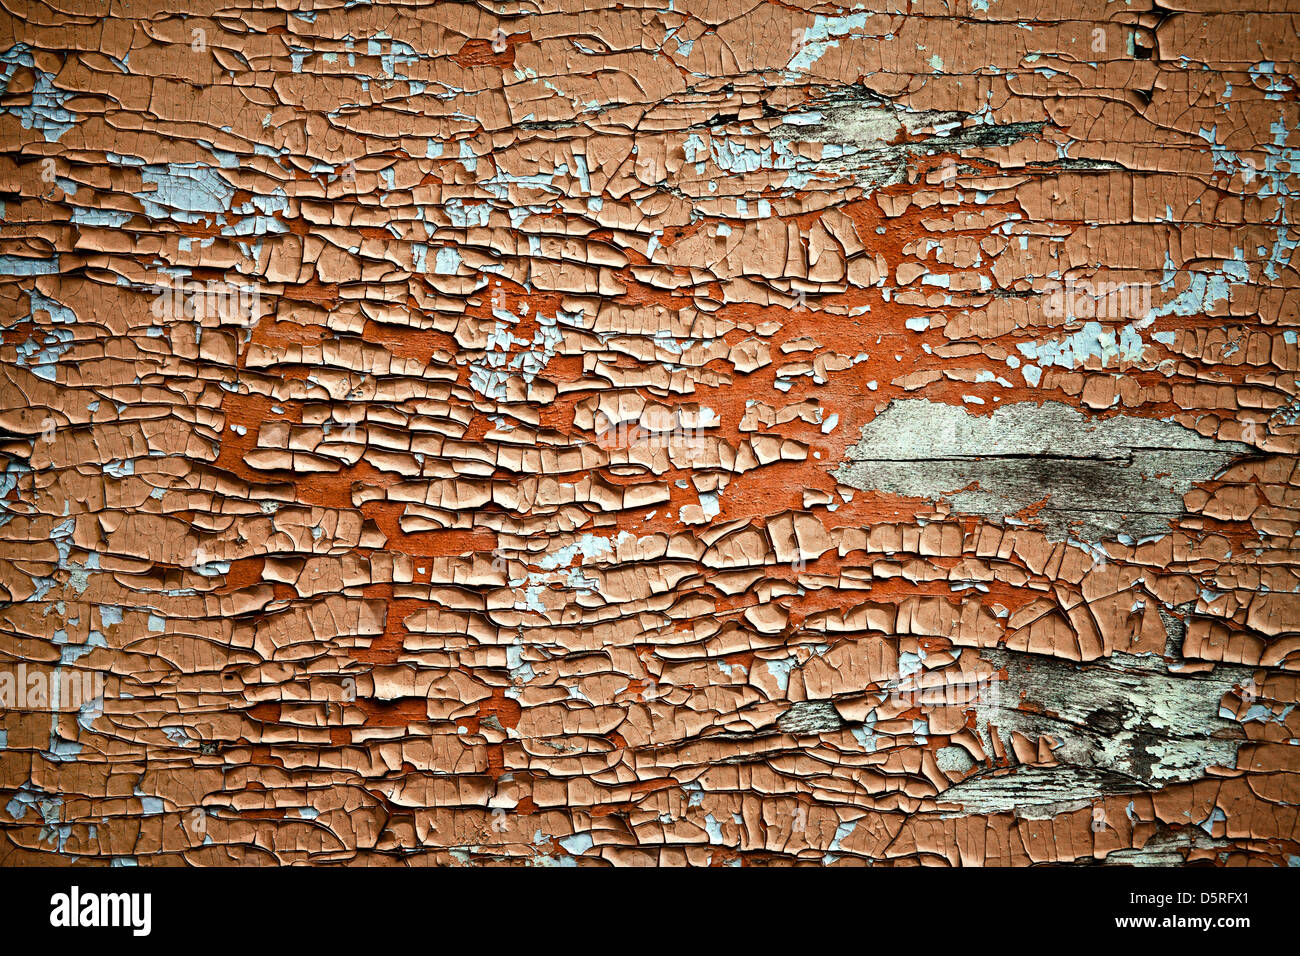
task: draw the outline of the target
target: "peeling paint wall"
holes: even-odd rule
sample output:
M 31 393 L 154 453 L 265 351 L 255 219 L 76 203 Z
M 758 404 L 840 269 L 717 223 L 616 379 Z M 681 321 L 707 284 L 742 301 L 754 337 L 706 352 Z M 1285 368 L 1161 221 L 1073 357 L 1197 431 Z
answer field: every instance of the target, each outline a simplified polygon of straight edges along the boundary
M 0 46 L 0 863 L 227 864 L 315 863 L 746 864 L 1300 863 L 1300 408 L 1297 27 L 1295 4 L 944 2 L 561 3 L 265 4 L 7 3 Z

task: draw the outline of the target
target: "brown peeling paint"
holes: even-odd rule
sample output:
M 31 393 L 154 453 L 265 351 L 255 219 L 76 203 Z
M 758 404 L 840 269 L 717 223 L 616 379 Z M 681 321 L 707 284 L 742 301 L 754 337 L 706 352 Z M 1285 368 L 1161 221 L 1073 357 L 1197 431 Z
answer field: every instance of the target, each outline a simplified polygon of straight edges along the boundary
M 549 5 L 492 13 L 469 4 L 339 6 L 307 15 L 248 5 L 173 13 L 160 6 L 8 4 L 0 38 L 0 453 L 0 693 L 0 863 L 350 863 L 817 864 L 1266 863 L 1296 861 L 1300 637 L 1297 284 L 1297 20 L 1292 12 L 990 2 L 804 8 L 776 3 Z

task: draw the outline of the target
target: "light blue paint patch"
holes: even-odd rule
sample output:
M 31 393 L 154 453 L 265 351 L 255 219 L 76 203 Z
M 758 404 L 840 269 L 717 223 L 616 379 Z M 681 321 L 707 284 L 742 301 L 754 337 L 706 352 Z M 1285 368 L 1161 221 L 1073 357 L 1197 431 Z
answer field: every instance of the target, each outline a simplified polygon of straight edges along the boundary
M 559 838 L 558 842 L 563 846 L 566 851 L 573 855 L 580 855 L 590 849 L 594 844 L 593 836 L 589 833 L 578 833 L 570 836 Z
M 15 819 L 20 820 L 25 818 L 28 808 L 35 809 L 44 823 L 49 827 L 59 824 L 63 802 L 62 796 L 38 789 L 29 781 L 22 785 L 6 807 L 6 811 Z
M 867 23 L 868 13 L 855 13 L 850 15 L 829 17 L 818 14 L 811 27 L 805 28 L 799 50 L 787 65 L 787 70 L 800 71 L 807 71 L 831 48 L 839 46 L 839 40 L 851 36 L 854 31 L 863 31 Z
M 451 275 L 455 274 L 462 260 L 458 252 L 453 247 L 440 247 L 437 253 L 435 261 L 435 273 L 442 275 Z
M 708 152 L 704 142 L 697 133 L 691 133 L 684 142 L 683 146 L 686 162 L 693 163 L 699 163 L 698 156 L 702 153 Z M 705 171 L 701 168 L 697 168 L 697 172 L 702 173 Z M 745 200 L 737 199 L 738 204 Z
M 788 690 L 790 675 L 796 663 L 795 658 L 786 658 L 781 660 L 768 660 L 764 662 L 767 669 L 776 682 L 780 691 L 784 693 Z
M 1214 167 L 1218 171 L 1231 175 L 1238 171 L 1242 174 L 1244 182 L 1248 184 L 1252 181 L 1256 173 L 1254 167 L 1242 162 L 1238 154 L 1217 143 L 1217 124 L 1207 129 L 1203 127 L 1198 130 L 1198 135 L 1209 145 Z
M 868 714 L 861 727 L 851 727 L 851 732 L 855 739 L 866 752 L 873 753 L 877 751 L 878 747 L 879 737 L 874 731 L 877 721 L 876 711 L 872 710 Z
M 74 339 L 73 333 L 69 329 L 59 329 L 43 329 L 43 339 L 41 343 L 30 337 L 16 348 L 16 364 L 20 366 L 29 366 L 33 375 L 50 382 L 56 381 L 57 364 L 61 358 L 72 346 Z
M 477 157 L 474 153 L 470 145 L 467 141 L 460 141 L 459 158 L 466 171 L 472 173 L 477 172 Z
M 1213 835 L 1212 831 L 1215 824 L 1221 822 L 1226 823 L 1227 818 L 1222 809 L 1216 806 L 1206 820 L 1198 824 L 1205 832 L 1208 835 Z
M 18 116 L 24 129 L 39 130 L 46 142 L 55 142 L 76 123 L 77 116 L 64 108 L 64 103 L 77 94 L 56 88 L 53 81 L 54 75 L 38 68 L 28 46 L 20 42 L 0 54 L 0 63 L 5 64 L 0 74 L 0 94 L 7 94 L 9 84 L 20 68 L 26 67 L 36 74 L 28 105 L 0 106 L 0 111 Z
M 143 182 L 156 186 L 153 192 L 142 192 L 136 195 L 151 218 L 164 218 L 187 223 L 200 223 L 209 216 L 225 213 L 229 208 L 235 190 L 215 169 L 197 164 L 146 165 L 141 171 Z
M 1125 325 L 1117 337 L 1114 329 L 1105 327 L 1097 322 L 1088 322 L 1080 331 L 1060 339 L 1051 339 L 1041 342 L 1019 343 L 1016 348 L 1027 359 L 1036 361 L 1039 365 L 1072 368 L 1081 366 L 1090 359 L 1099 359 L 1103 368 L 1114 364 L 1126 364 L 1140 362 L 1145 352 L 1145 344 L 1133 324 Z
M 43 755 L 56 762 L 62 762 L 75 761 L 84 748 L 80 743 L 62 738 L 57 733 L 55 729 L 51 729 L 49 745 Z
M 1189 317 L 1201 315 L 1213 309 L 1218 302 L 1227 301 L 1230 296 L 1230 284 L 1224 275 L 1195 272 L 1190 274 L 1190 284 L 1184 292 L 1163 306 L 1153 311 L 1155 317 L 1174 315 Z M 1161 284 L 1162 291 L 1171 291 L 1174 279 Z
M 1252 79 L 1257 87 L 1262 86 L 1265 92 L 1265 98 L 1269 100 L 1281 100 L 1284 93 L 1291 92 L 1294 88 L 1290 82 L 1290 78 L 1283 74 L 1277 74 L 1275 62 L 1270 61 L 1261 61 L 1250 68 L 1249 72 Z
M 182 747 L 192 746 L 194 742 L 185 732 L 181 727 L 166 727 L 162 729 L 165 736 L 175 744 Z
M 163 800 L 160 797 L 144 795 L 137 793 L 141 798 L 142 811 L 144 815 L 159 815 L 163 813 L 165 808 Z
M 907 677 L 920 671 L 922 667 L 922 657 L 916 653 L 910 652 L 902 652 L 899 656 L 899 673 L 901 677 Z
M 281 234 L 289 232 L 289 227 L 282 221 L 274 217 L 278 213 L 287 213 L 289 205 L 289 200 L 282 187 L 277 187 L 272 195 L 255 195 L 249 201 L 229 211 L 235 214 L 246 217 L 234 225 L 223 226 L 221 231 L 223 235 L 235 237 L 262 236 L 269 234 Z
M 1215 169 L 1230 175 L 1239 174 L 1244 184 L 1250 184 L 1258 176 L 1263 180 L 1258 192 L 1259 198 L 1295 196 L 1290 184 L 1290 178 L 1300 166 L 1300 150 L 1286 145 L 1290 132 L 1283 117 L 1269 126 L 1273 141 L 1261 144 L 1263 154 L 1263 169 L 1258 169 L 1235 153 L 1217 144 L 1217 126 L 1209 129 L 1201 128 L 1197 134 L 1209 144 Z M 1276 225 L 1275 240 L 1264 272 L 1269 279 L 1276 279 L 1290 261 L 1292 253 L 1300 241 L 1292 239 L 1285 216 L 1285 206 L 1280 203 L 1273 221 Z M 1274 64 L 1266 62 L 1258 65 L 1252 72 L 1254 78 L 1271 77 L 1278 79 L 1273 72 Z M 1281 98 L 1280 93 L 1271 93 L 1266 98 L 1273 99 Z
M 581 190 L 585 193 L 591 192 L 591 184 L 589 170 L 585 155 L 579 154 L 575 154 L 574 158 L 575 162 L 575 170 L 574 174 L 578 180 Z
M 1293 252 L 1300 243 L 1300 239 L 1292 239 L 1289 228 L 1281 227 L 1277 230 L 1275 241 L 1264 270 L 1265 276 L 1271 280 L 1276 280 L 1279 276 L 1281 269 L 1289 265 Z
M 479 203 L 465 203 L 462 199 L 457 198 L 448 201 L 443 208 L 454 226 L 462 228 L 474 226 L 483 227 L 487 225 L 491 209 L 490 204 L 485 202 Z
M 1225 261 L 1222 268 L 1224 275 L 1238 283 L 1246 283 L 1249 279 L 1249 267 L 1242 256 L 1241 249 L 1235 249 L 1236 258 Z
M 857 825 L 857 821 L 839 822 L 832 840 L 828 846 L 827 851 L 828 855 L 836 852 L 840 850 L 842 846 L 842 841 L 851 835 L 855 830 Z
M 9 255 L 0 255 L 0 275 L 22 277 L 57 274 L 60 270 L 60 258 L 56 255 L 50 259 L 45 260 Z
M 733 142 L 722 137 L 714 137 L 711 144 L 711 151 L 715 164 L 721 169 L 729 173 L 747 173 L 757 171 L 762 168 L 771 168 L 771 147 L 766 147 L 761 151 L 753 149 L 742 143 Z
M 125 211 L 106 209 L 96 209 L 81 207 L 74 207 L 72 211 L 72 223 L 79 225 L 103 228 L 119 228 L 132 218 L 133 213 Z
M 60 823 L 64 801 L 61 795 L 38 789 L 29 781 L 23 784 L 19 791 L 6 807 L 7 811 L 16 819 L 23 819 L 29 806 L 37 810 L 43 824 L 38 838 L 41 843 L 50 845 L 60 852 L 64 851 L 66 842 L 72 832 L 72 825 Z
M 31 290 L 30 295 L 31 311 L 28 318 L 34 318 L 35 314 L 41 311 L 46 312 L 54 323 L 72 325 L 76 323 L 77 317 L 73 310 L 52 298 L 44 295 L 36 290 Z
M 398 67 L 412 65 L 419 62 L 420 57 L 412 46 L 401 41 L 391 39 L 388 44 L 388 52 L 381 55 L 381 68 L 387 77 L 398 79 L 406 79 L 405 73 L 398 73 Z

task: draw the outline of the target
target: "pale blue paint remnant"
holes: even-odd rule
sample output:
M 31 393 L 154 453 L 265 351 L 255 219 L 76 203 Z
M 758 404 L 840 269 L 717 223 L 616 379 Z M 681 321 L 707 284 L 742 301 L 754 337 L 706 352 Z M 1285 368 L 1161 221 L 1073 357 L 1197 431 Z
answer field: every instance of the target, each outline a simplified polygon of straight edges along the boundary
M 1262 80 L 1266 100 L 1281 100 L 1284 94 L 1294 89 L 1288 76 L 1276 74 L 1276 64 L 1271 61 L 1261 61 L 1250 68 L 1249 72 L 1256 86 L 1260 85 Z
M 78 319 L 72 309 L 52 298 L 46 296 L 36 290 L 30 292 L 31 311 L 28 316 L 33 317 L 38 310 L 48 313 L 53 323 L 73 325 Z
M 849 821 L 839 823 L 832 840 L 828 846 L 827 853 L 824 858 L 824 862 L 833 862 L 835 858 L 830 855 L 841 849 L 842 841 L 852 834 L 856 828 L 858 821 Z
M 457 198 L 448 201 L 444 208 L 453 225 L 462 228 L 474 226 L 482 227 L 487 225 L 491 209 L 490 204 L 485 202 L 477 203 L 465 203 L 462 199 Z
M 1208 835 L 1213 835 L 1212 831 L 1215 823 L 1222 822 L 1226 823 L 1227 818 L 1223 810 L 1216 806 L 1206 820 L 1198 824 Z
M 143 795 L 137 792 L 137 795 L 141 797 L 142 811 L 144 815 L 159 815 L 163 813 L 165 808 L 164 802 L 161 798 L 154 796 Z
M 1217 303 L 1228 300 L 1230 295 L 1230 283 L 1225 275 L 1196 272 L 1190 274 L 1190 283 L 1188 288 L 1178 296 L 1153 312 L 1153 316 L 1158 317 L 1173 315 L 1188 317 L 1200 315 L 1212 310 Z M 1173 278 L 1161 285 L 1162 291 L 1170 291 L 1173 286 Z
M 0 255 L 0 275 L 26 277 L 44 275 L 58 274 L 60 270 L 60 260 L 58 255 L 46 260 L 9 255 Z
M 30 337 L 17 347 L 16 364 L 20 366 L 30 366 L 33 375 L 50 382 L 56 381 L 56 365 L 62 357 L 71 347 L 74 341 L 72 330 L 47 328 L 42 330 L 43 340 L 40 344 Z
M 795 658 L 786 658 L 779 660 L 770 660 L 764 661 L 766 668 L 775 680 L 779 689 L 783 694 L 787 691 L 791 672 L 796 664 Z
M 1041 342 L 1019 343 L 1017 348 L 1025 358 L 1035 360 L 1039 365 L 1072 368 L 1082 365 L 1089 359 L 1100 359 L 1102 366 L 1137 362 L 1142 359 L 1145 349 L 1143 340 L 1133 324 L 1125 325 L 1117 337 L 1114 329 L 1103 327 L 1099 322 L 1087 322 L 1082 330 L 1060 339 L 1051 339 Z
M 468 141 L 460 141 L 459 159 L 466 170 L 471 173 L 476 172 L 477 168 L 477 157 L 474 153 Z
M 56 88 L 53 82 L 53 75 L 38 68 L 28 46 L 20 42 L 0 54 L 0 63 L 5 64 L 0 74 L 0 93 L 7 93 L 9 84 L 21 66 L 33 71 L 35 78 L 29 105 L 0 106 L 0 112 L 7 112 L 19 117 L 23 128 L 39 130 L 46 142 L 56 142 L 76 122 L 77 116 L 64 108 L 64 103 L 77 94 Z
M 589 833 L 579 833 L 565 837 L 559 838 L 558 842 L 563 846 L 566 851 L 573 855 L 580 855 L 590 849 L 594 844 L 593 836 Z
M 461 256 L 453 247 L 440 247 L 437 253 L 435 263 L 435 273 L 442 275 L 454 275 L 461 263 Z
M 72 223 L 79 225 L 106 228 L 120 228 L 133 217 L 133 213 L 126 211 L 107 209 L 96 209 L 81 207 L 74 207 L 72 211 Z
M 155 191 L 136 194 L 151 218 L 165 218 L 180 222 L 199 223 L 211 215 L 226 213 L 235 190 L 215 169 L 198 164 L 174 164 L 145 166 L 141 172 L 143 182 L 156 186 Z
M 842 16 L 828 17 L 819 14 L 815 18 L 814 24 L 804 30 L 799 50 L 787 65 L 787 70 L 806 71 L 831 48 L 839 46 L 839 39 L 849 37 L 855 31 L 862 31 L 866 26 L 868 14 L 864 12 Z
M 900 677 L 907 677 L 920 671 L 922 667 L 922 656 L 916 653 L 910 652 L 902 652 L 899 656 L 899 671 Z

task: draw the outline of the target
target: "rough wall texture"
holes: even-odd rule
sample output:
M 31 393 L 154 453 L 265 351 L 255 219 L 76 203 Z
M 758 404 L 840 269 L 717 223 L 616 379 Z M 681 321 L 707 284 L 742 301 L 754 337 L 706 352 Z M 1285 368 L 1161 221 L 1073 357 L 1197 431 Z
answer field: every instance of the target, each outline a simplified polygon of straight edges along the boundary
M 764 863 L 1296 862 L 1300 857 L 1300 533 L 1297 165 L 1300 150 L 1296 0 L 1117 2 L 1024 0 L 559 2 L 231 4 L 6 0 L 0 40 L 0 453 L 0 863 Z

